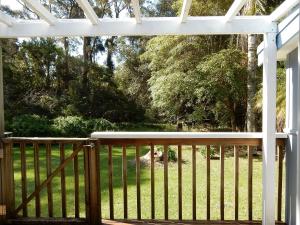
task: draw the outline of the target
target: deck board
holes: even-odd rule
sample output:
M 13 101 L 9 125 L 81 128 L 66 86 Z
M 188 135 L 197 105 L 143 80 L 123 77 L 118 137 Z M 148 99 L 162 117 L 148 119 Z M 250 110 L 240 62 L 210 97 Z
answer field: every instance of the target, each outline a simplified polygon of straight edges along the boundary
M 201 220 L 195 221 L 185 220 L 181 221 L 175 220 L 167 220 L 169 221 L 161 220 L 108 220 L 102 219 L 102 224 L 105 225 L 168 225 L 166 224 L 175 225 L 193 225 L 197 224 L 202 225 L 255 225 L 262 225 L 261 221 L 207 221 Z M 20 218 L 16 219 L 12 219 L 8 221 L 8 224 L 13 225 L 33 225 L 52 224 L 57 225 L 57 224 L 61 225 L 78 224 L 87 225 L 87 222 L 83 219 L 73 219 L 65 218 L 67 219 L 60 218 L 62 219 L 56 218 Z M 276 225 L 285 225 L 285 222 L 276 222 Z
M 175 220 L 170 220 L 166 221 L 162 220 L 102 220 L 103 225 L 165 225 L 169 224 L 176 225 L 192 225 L 197 224 L 206 225 L 219 225 L 223 224 L 230 225 L 262 225 L 261 221 L 207 221 L 201 220 L 195 221 L 185 220 L 181 221 Z M 286 223 L 282 222 L 276 222 L 276 225 L 283 225 Z

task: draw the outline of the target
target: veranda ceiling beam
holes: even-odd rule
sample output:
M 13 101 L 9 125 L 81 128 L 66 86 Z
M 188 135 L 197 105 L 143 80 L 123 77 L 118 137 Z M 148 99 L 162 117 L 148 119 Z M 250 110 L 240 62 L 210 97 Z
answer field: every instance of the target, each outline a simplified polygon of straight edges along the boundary
M 8 15 L 7 15 L 4 13 L 0 11 L 0 23 L 2 23 L 8 26 L 12 26 L 15 21 L 16 20 L 12 17 Z
M 270 15 L 270 20 L 273 21 L 277 21 L 283 17 L 287 14 L 288 14 L 290 10 L 298 4 L 299 4 L 299 0 L 285 0 L 282 4 L 273 11 Z
M 37 20 L 19 20 L 10 27 L 6 26 L 0 26 L 0 38 L 3 37 L 59 37 L 86 36 L 127 36 L 150 35 L 209 35 L 218 34 L 222 35 L 237 34 L 260 34 L 277 31 L 277 24 L 270 21 L 267 16 L 238 16 L 232 19 L 231 23 L 224 23 L 224 16 L 208 17 L 188 17 L 186 22 L 178 24 L 178 17 L 157 17 L 143 18 L 143 23 L 137 26 L 135 18 L 127 18 L 113 19 L 109 18 L 99 19 L 99 23 L 96 25 L 92 25 L 88 19 L 57 19 L 55 26 L 48 26 L 43 21 Z
M 141 14 L 140 9 L 139 0 L 132 0 L 131 3 L 133 10 L 133 12 L 135 16 L 136 23 L 141 23 Z
M 76 1 L 81 8 L 83 10 L 86 17 L 87 18 L 88 18 L 93 25 L 95 25 L 99 23 L 99 19 L 97 15 L 88 1 L 89 0 L 76 0 Z
M 22 0 L 30 9 L 34 11 L 37 15 L 48 23 L 48 24 L 53 25 L 56 23 L 57 19 L 57 18 L 52 15 L 40 2 L 39 0 Z
M 225 22 L 228 22 L 232 20 L 238 13 L 245 4 L 247 0 L 235 0 L 227 12 L 225 16 Z
M 183 2 L 180 18 L 180 22 L 182 23 L 186 22 L 190 9 L 192 2 L 192 0 L 184 0 Z

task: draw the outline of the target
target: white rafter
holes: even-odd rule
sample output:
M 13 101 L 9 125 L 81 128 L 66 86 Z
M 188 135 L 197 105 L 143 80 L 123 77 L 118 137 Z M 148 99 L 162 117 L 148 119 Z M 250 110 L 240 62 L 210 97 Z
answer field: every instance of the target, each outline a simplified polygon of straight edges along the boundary
M 247 0 L 235 0 L 227 12 L 225 16 L 225 22 L 231 21 L 238 13 L 245 4 Z
M 277 21 L 290 12 L 290 10 L 298 4 L 299 4 L 299 0 L 286 0 L 270 14 L 270 20 L 273 21 Z
M 131 0 L 131 3 L 135 17 L 136 21 L 136 23 L 140 23 L 142 22 L 141 19 L 141 14 L 140 9 L 139 0 Z
M 57 18 L 52 15 L 40 2 L 41 1 L 35 0 L 22 0 L 30 9 L 34 11 L 37 15 L 48 23 L 48 24 L 53 25 L 54 25 L 57 20 Z
M 190 9 L 192 2 L 192 0 L 184 0 L 183 3 L 180 17 L 180 21 L 181 23 L 186 22 Z
M 99 19 L 97 15 L 88 1 L 89 0 L 76 0 L 76 1 L 83 11 L 84 11 L 85 15 L 90 21 L 93 25 L 95 25 L 99 23 Z
M 14 18 L 10 16 L 5 14 L 6 13 L 0 12 L 0 23 L 6 24 L 8 26 L 12 26 L 15 21 L 15 20 Z
M 57 19 L 55 26 L 49 26 L 40 20 L 18 20 L 18 23 L 14 23 L 12 27 L 0 26 L 0 37 L 61 37 L 84 36 L 127 36 L 150 35 L 202 35 L 225 34 L 262 34 L 268 32 L 274 32 L 277 28 L 277 24 L 269 20 L 267 16 L 237 16 L 229 23 L 224 23 L 224 16 L 210 16 L 208 17 L 188 17 L 186 22 L 178 24 L 178 17 L 161 17 L 143 18 L 141 26 L 137 26 L 135 18 L 130 18 L 110 19 L 112 18 L 99 19 L 99 23 L 96 25 L 92 25 L 88 19 Z

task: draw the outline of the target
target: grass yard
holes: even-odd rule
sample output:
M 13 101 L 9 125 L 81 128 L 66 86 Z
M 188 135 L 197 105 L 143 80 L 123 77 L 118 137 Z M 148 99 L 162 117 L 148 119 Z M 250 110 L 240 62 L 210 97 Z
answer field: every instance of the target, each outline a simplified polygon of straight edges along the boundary
M 192 182 L 191 147 L 185 147 L 182 152 L 184 162 L 182 166 L 183 172 L 183 219 L 192 219 Z M 116 147 L 113 151 L 113 166 L 114 206 L 115 218 L 123 218 L 123 212 L 122 171 L 121 149 Z M 206 219 L 206 160 L 200 150 L 197 154 L 197 219 Z M 234 158 L 228 155 L 225 159 L 225 219 L 234 219 Z M 262 164 L 261 159 L 254 159 L 253 166 L 253 219 L 262 219 L 262 205 L 261 201 L 262 185 Z M 128 217 L 133 219 L 136 218 L 136 197 L 135 174 L 135 165 L 129 162 L 135 158 L 135 149 L 129 147 L 127 152 L 128 164 Z M 220 169 L 218 160 L 211 160 L 211 219 L 220 219 L 219 192 Z M 247 211 L 247 172 L 248 166 L 246 157 L 240 157 L 239 202 L 239 219 L 247 220 L 248 216 Z M 169 219 L 178 219 L 177 170 L 177 163 L 169 163 Z M 102 212 L 103 218 L 109 218 L 108 187 L 108 171 L 107 148 L 101 149 L 101 179 L 102 201 Z M 151 211 L 150 204 L 150 168 L 142 167 L 141 172 L 141 185 L 142 219 L 149 219 Z M 163 190 L 163 166 L 159 163 L 155 163 L 155 189 L 156 219 L 164 219 Z M 74 187 L 73 166 L 71 162 L 66 167 L 67 209 L 68 217 L 74 217 Z M 17 147 L 14 151 L 14 159 L 16 202 L 17 207 L 21 202 L 21 171 L 20 154 Z M 32 146 L 27 146 L 26 150 L 27 170 L 27 185 L 28 195 L 32 193 L 34 189 L 34 176 L 33 153 Z M 54 217 L 61 217 L 61 212 L 60 177 L 58 176 L 52 180 L 52 184 L 54 207 Z M 85 195 L 84 186 L 83 152 L 79 152 L 79 157 L 80 201 L 80 213 L 83 218 L 85 216 L 84 195 Z M 40 160 L 40 166 L 41 182 L 46 179 L 46 170 L 45 147 L 41 145 L 39 154 Z M 42 217 L 48 217 L 47 204 L 47 189 L 45 188 L 41 193 L 41 197 Z M 52 146 L 52 171 L 59 165 L 60 157 L 58 146 Z M 34 216 L 34 199 L 28 204 L 28 216 Z M 66 146 L 66 157 L 72 153 L 71 146 Z M 149 148 L 145 147 L 141 149 L 141 155 L 149 151 Z M 283 195 L 283 205 L 285 203 Z M 282 214 L 284 217 L 284 210 Z

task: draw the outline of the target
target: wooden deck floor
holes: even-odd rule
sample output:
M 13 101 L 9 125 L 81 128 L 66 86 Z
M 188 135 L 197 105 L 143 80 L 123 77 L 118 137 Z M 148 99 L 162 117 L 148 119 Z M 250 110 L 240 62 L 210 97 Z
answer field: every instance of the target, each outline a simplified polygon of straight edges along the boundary
M 203 225 L 223 225 L 221 224 L 228 225 L 262 225 L 261 221 L 175 221 L 171 220 L 167 221 L 159 220 L 140 220 L 142 221 L 134 220 L 102 220 L 102 223 L 106 225 L 170 225 L 194 225 L 198 224 Z M 283 225 L 286 223 L 280 222 L 276 222 L 276 225 Z
M 262 225 L 261 221 L 179 221 L 171 220 L 167 221 L 161 220 L 104 220 L 103 218 L 102 223 L 104 225 L 197 225 L 195 224 L 204 225 L 258 225 Z M 20 219 L 9 220 L 7 224 L 14 225 L 41 225 L 45 224 L 50 225 L 68 225 L 73 224 L 88 225 L 84 219 L 64 219 L 42 218 L 35 219 L 25 218 L 18 218 Z M 285 223 L 281 222 L 276 222 L 276 225 L 285 225 Z

